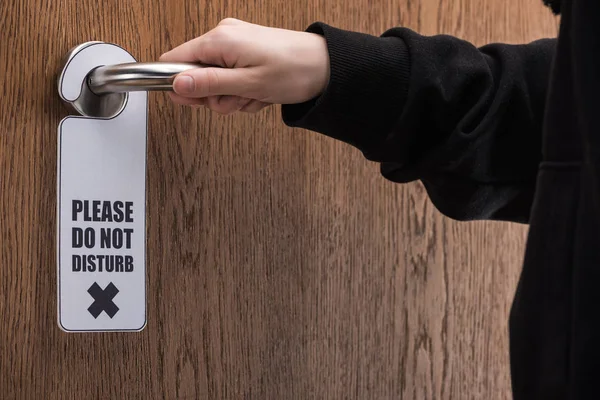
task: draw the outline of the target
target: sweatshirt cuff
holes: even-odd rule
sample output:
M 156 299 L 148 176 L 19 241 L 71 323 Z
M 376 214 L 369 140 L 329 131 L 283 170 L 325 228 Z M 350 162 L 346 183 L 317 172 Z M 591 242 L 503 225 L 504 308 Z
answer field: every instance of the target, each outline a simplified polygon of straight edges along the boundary
M 284 123 L 291 127 L 299 127 L 324 134 L 357 147 L 369 158 L 369 153 L 385 145 L 386 137 L 401 114 L 406 100 L 410 73 L 410 61 L 408 48 L 403 39 L 399 37 L 378 37 L 334 28 L 323 23 L 314 23 L 306 31 L 321 35 L 326 39 L 330 61 L 330 80 L 324 92 L 316 98 L 304 103 L 282 106 L 282 115 Z

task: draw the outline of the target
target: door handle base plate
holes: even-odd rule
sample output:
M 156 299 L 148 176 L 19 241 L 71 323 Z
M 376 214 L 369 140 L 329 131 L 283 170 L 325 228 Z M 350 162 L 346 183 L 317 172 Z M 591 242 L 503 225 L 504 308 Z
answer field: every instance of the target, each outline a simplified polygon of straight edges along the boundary
M 88 72 L 87 70 L 81 81 L 78 94 L 74 95 L 73 82 L 65 82 L 65 78 L 68 74 L 69 69 L 78 68 L 78 64 L 82 64 L 81 59 L 87 56 L 92 56 L 97 53 L 86 51 L 89 47 L 100 45 L 107 45 L 103 42 L 97 41 L 91 41 L 76 46 L 70 50 L 64 58 L 62 64 L 58 78 L 58 88 L 59 94 L 64 103 L 73 111 L 85 117 L 100 118 L 112 118 L 120 114 L 127 104 L 128 92 L 114 93 L 109 93 L 100 95 L 96 94 L 90 89 L 87 77 L 94 69 L 103 66 L 100 62 Z

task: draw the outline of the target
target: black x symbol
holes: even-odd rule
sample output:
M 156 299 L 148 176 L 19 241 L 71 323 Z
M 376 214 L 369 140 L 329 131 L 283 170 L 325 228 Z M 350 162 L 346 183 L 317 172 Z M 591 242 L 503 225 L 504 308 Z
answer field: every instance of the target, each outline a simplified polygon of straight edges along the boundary
M 94 301 L 88 309 L 94 318 L 96 318 L 104 311 L 112 319 L 119 309 L 112 300 L 119 291 L 112 282 L 108 284 L 104 290 L 95 282 L 88 290 L 88 292 L 94 299 Z

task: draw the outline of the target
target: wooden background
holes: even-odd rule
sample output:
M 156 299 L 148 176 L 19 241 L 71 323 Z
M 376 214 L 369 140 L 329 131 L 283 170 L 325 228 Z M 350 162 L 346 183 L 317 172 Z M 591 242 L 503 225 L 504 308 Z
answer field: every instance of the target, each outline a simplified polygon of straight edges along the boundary
M 162 52 L 211 28 L 226 16 L 300 31 L 316 19 L 343 28 L 378 34 L 390 27 L 404 25 L 425 34 L 450 33 L 480 45 L 493 41 L 522 42 L 556 34 L 557 22 L 538 0 L 313 0 L 299 1 L 277 0 L 130 0 L 18 0 L 0 2 L 0 322 L 0 391 L 2 399 L 239 399 L 506 399 L 510 397 L 507 339 L 507 315 L 520 269 L 526 228 L 500 223 L 457 223 L 443 217 L 431 206 L 420 183 L 402 186 L 389 183 L 353 148 L 313 133 L 283 127 L 278 107 L 257 114 L 226 117 L 172 105 L 163 94 L 151 94 L 148 160 L 148 236 L 149 316 L 147 329 L 138 334 L 64 334 L 56 324 L 55 208 L 56 190 L 56 127 L 66 111 L 59 101 L 54 80 L 62 56 L 74 45 L 93 39 L 121 44 L 141 61 L 155 61 Z

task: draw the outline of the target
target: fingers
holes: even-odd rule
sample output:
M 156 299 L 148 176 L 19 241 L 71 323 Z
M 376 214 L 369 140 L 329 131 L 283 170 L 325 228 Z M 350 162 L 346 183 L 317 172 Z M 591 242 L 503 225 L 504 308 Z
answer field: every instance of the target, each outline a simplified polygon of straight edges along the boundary
M 205 34 L 182 44 L 167 52 L 160 56 L 159 61 L 164 62 L 208 62 L 198 58 L 198 54 L 202 52 L 199 48 L 204 45 Z
M 246 104 L 246 99 L 235 96 L 213 96 L 207 98 L 207 102 L 206 106 L 213 111 L 223 115 L 228 115 L 238 111 Z
M 255 113 L 261 110 L 269 104 L 255 100 L 233 96 L 214 96 L 207 98 L 206 107 L 213 111 L 223 115 L 228 115 L 240 111 L 250 113 Z
M 197 107 L 204 106 L 211 110 L 220 114 L 227 115 L 232 114 L 239 111 L 249 113 L 256 113 L 271 104 L 256 100 L 235 96 L 214 96 L 203 98 L 190 98 L 179 96 L 178 94 L 171 92 L 167 92 L 173 102 L 180 105 Z
M 171 100 L 175 103 L 180 105 L 189 106 L 201 106 L 206 105 L 206 98 L 189 98 L 181 96 L 173 92 L 167 92 Z
M 213 111 L 223 115 L 228 115 L 239 111 L 249 113 L 256 113 L 270 104 L 255 100 L 233 96 L 213 96 L 206 98 L 205 106 Z
M 223 39 L 219 35 L 218 31 L 213 30 L 207 33 L 182 44 L 162 55 L 158 60 L 164 62 L 198 62 L 203 64 L 207 64 L 221 66 L 226 66 L 224 56 L 225 49 L 223 45 Z
M 240 109 L 240 111 L 248 113 L 256 113 L 258 112 L 267 106 L 271 104 L 267 103 L 266 103 L 256 100 L 251 100 L 248 104 Z
M 239 40 L 240 33 L 235 26 L 240 25 L 252 25 L 232 18 L 228 18 L 221 21 L 216 28 L 201 36 L 185 43 L 162 55 L 160 61 L 177 62 L 190 61 L 213 65 L 218 67 L 205 67 L 187 71 L 178 75 L 173 81 L 173 91 L 169 95 L 173 102 L 182 105 L 198 106 L 202 105 L 220 114 L 230 114 L 241 110 L 247 112 L 256 112 L 264 108 L 266 104 L 252 99 L 257 98 L 256 83 L 258 81 L 256 68 L 242 68 L 237 64 L 233 45 Z M 235 66 L 239 68 L 226 68 Z M 232 54 L 225 54 L 227 51 Z
M 174 92 L 183 97 L 198 98 L 222 95 L 229 95 L 247 97 L 246 95 L 251 92 L 254 86 L 254 79 L 250 69 L 240 68 L 236 69 L 232 68 L 211 68 L 203 68 L 193 69 L 180 74 L 175 79 L 173 84 Z

